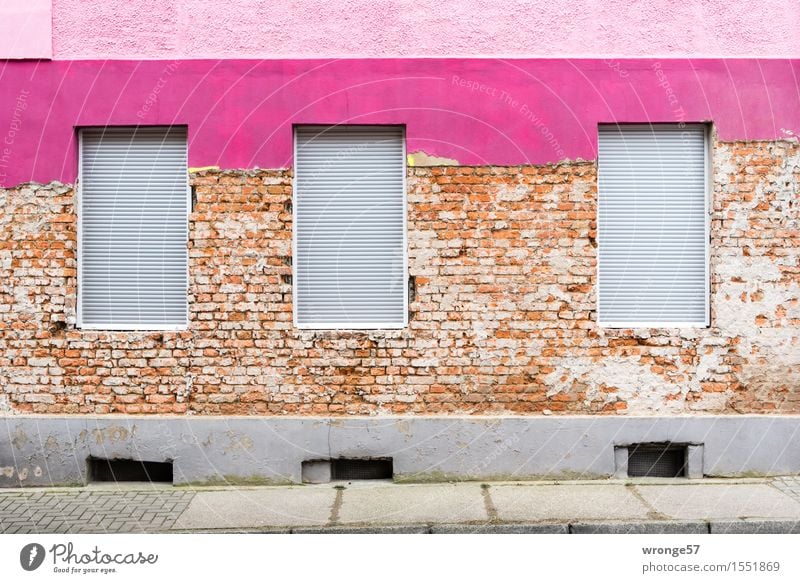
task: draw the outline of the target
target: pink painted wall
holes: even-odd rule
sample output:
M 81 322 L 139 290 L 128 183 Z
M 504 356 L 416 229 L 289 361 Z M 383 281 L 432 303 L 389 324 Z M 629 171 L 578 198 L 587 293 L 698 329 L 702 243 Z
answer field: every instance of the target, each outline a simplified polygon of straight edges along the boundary
M 55 59 L 130 58 L 280 58 L 502 56 L 535 57 L 761 56 L 800 57 L 800 1 L 788 0 L 600 0 L 581 2 L 574 0 L 463 0 L 445 3 L 413 0 L 136 0 L 53 0 Z
M 523 60 L 459 59 L 425 60 L 317 60 L 251 61 L 247 60 L 10 62 L 0 65 L 0 183 L 8 186 L 29 180 L 73 182 L 77 171 L 75 126 L 146 124 L 189 124 L 189 166 L 217 165 L 224 168 L 285 167 L 292 165 L 292 123 L 407 123 L 408 149 L 455 159 L 464 164 L 503 164 L 540 163 L 596 156 L 598 122 L 664 122 L 713 120 L 721 139 L 773 139 L 800 134 L 800 60 Z
M 52 22 L 51 5 L 51 0 L 0 0 L 0 58 L 52 58 L 52 35 L 51 26 Z

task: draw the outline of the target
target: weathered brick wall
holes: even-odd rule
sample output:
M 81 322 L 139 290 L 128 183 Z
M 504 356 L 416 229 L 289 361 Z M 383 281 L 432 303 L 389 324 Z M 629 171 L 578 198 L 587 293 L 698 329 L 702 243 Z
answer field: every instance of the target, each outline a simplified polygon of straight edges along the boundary
M 546 167 L 409 168 L 409 266 L 416 288 L 408 330 L 384 332 L 311 332 L 291 328 L 291 175 L 290 171 L 204 172 L 193 176 L 197 202 L 190 221 L 190 330 L 180 333 L 107 333 L 75 330 L 76 226 L 73 189 L 60 185 L 26 185 L 0 193 L 0 411 L 26 413 L 375 414 L 552 413 L 672 414 L 690 412 L 800 412 L 800 147 L 796 140 L 766 143 L 715 144 L 712 237 L 712 327 L 708 329 L 602 330 L 595 325 L 596 213 L 596 164 L 582 161 Z

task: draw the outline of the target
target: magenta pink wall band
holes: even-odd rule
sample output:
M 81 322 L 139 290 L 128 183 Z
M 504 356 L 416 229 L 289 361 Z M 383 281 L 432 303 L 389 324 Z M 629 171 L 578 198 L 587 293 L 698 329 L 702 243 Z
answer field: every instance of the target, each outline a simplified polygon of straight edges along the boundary
M 597 124 L 608 122 L 713 122 L 721 140 L 785 139 L 800 133 L 800 60 L 700 59 L 661 60 L 545 59 L 356 59 L 330 60 L 25 61 L 0 63 L 0 185 L 11 186 L 28 181 L 74 181 L 77 169 L 75 128 L 83 126 L 188 124 L 190 167 L 217 166 L 224 168 L 275 168 L 292 166 L 292 124 L 406 124 L 409 153 L 421 151 L 467 165 L 536 164 L 596 156 Z

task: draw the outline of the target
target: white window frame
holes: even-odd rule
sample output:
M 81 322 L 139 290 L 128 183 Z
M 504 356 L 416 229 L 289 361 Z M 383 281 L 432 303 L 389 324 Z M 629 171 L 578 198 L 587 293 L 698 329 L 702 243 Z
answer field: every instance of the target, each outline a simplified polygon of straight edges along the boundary
M 82 257 L 83 251 L 82 247 L 83 243 L 82 231 L 83 201 L 82 191 L 83 179 L 83 131 L 101 129 L 136 129 L 135 126 L 84 126 L 76 128 L 78 139 L 78 170 L 76 184 L 77 243 L 76 250 L 77 272 L 78 276 L 76 302 L 76 327 L 83 330 L 159 332 L 164 331 L 186 331 L 189 326 L 189 310 L 190 272 L 188 248 L 189 238 L 189 216 L 191 212 L 191 188 L 189 180 L 188 165 L 186 169 L 186 204 L 185 225 L 186 243 L 185 247 L 186 259 L 186 301 L 184 305 L 184 323 L 177 325 L 151 324 L 146 323 L 128 324 L 112 324 L 108 323 L 94 324 L 83 322 L 82 305 L 82 291 L 84 278 Z M 188 160 L 188 126 L 187 129 L 187 162 Z M 167 126 L 142 126 L 144 127 L 165 127 Z
M 408 328 L 409 310 L 408 235 L 408 202 L 407 175 L 408 171 L 407 156 L 406 125 L 397 124 L 295 124 L 292 129 L 293 149 L 292 210 L 292 296 L 293 325 L 298 329 L 307 330 L 395 330 Z M 296 203 L 297 185 L 297 141 L 297 129 L 310 129 L 322 131 L 330 128 L 347 126 L 370 127 L 395 127 L 401 129 L 403 173 L 402 179 L 403 199 L 402 209 L 403 219 L 403 322 L 371 322 L 355 324 L 351 322 L 336 322 L 320 324 L 314 323 L 301 324 L 298 320 L 298 300 L 297 296 L 298 280 L 296 276 L 297 240 L 297 211 L 298 207 Z
M 712 138 L 712 124 L 700 122 L 674 122 L 654 123 L 603 123 L 598 126 L 597 137 L 597 150 L 598 154 L 597 169 L 597 208 L 596 215 L 597 237 L 596 272 L 596 310 L 598 315 L 597 324 L 599 328 L 614 329 L 657 328 L 665 329 L 672 328 L 708 328 L 711 324 L 711 302 L 710 275 L 711 237 L 710 224 L 712 208 Z M 602 194 L 600 190 L 600 175 L 602 171 L 602 164 L 599 145 L 600 137 L 600 125 L 610 125 L 634 127 L 650 127 L 654 125 L 669 125 L 681 127 L 681 124 L 703 126 L 704 130 L 704 166 L 705 186 L 704 207 L 705 275 L 704 279 L 705 317 L 704 322 L 670 322 L 648 321 L 627 322 L 601 321 L 599 317 L 600 309 L 601 255 L 600 251 L 602 244 L 600 233 L 600 210 L 602 203 Z

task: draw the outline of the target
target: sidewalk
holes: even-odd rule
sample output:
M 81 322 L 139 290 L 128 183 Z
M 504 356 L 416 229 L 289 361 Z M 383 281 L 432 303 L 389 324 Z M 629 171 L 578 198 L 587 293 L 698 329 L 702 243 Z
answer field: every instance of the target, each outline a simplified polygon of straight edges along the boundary
M 279 487 L 177 488 L 144 484 L 108 485 L 81 488 L 0 490 L 0 533 L 101 533 L 136 532 L 425 533 L 709 533 L 727 532 L 800 533 L 800 476 L 764 479 L 729 479 L 490 483 L 394 484 L 390 482 L 359 482 Z

